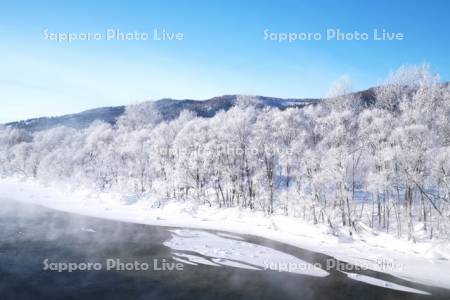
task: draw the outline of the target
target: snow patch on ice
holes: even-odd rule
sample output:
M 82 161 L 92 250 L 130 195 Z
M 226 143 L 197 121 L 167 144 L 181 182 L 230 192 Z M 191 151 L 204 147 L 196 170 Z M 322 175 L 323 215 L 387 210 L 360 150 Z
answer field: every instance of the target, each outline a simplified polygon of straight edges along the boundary
M 212 260 L 217 263 L 222 265 L 227 266 L 244 269 L 255 270 L 260 270 L 259 268 L 238 262 L 225 259 L 221 258 L 213 258 Z
M 184 259 L 174 256 L 172 256 L 173 259 L 179 262 L 186 264 L 194 265 L 197 266 L 198 264 Z
M 368 284 L 385 288 L 412 293 L 427 295 L 431 295 L 430 293 L 416 289 L 401 285 L 388 281 L 383 280 L 372 277 L 366 275 L 353 273 L 346 273 L 347 276 L 352 279 L 357 281 L 364 282 Z
M 221 232 L 217 233 L 217 235 L 222 236 L 220 237 L 230 238 L 238 240 L 243 240 L 243 238 L 238 236 L 226 233 L 219 233 Z
M 172 238 L 164 242 L 164 245 L 178 251 L 188 251 L 198 253 L 209 258 L 213 261 L 221 264 L 239 268 L 268 269 L 274 269 L 277 271 L 285 271 L 305 275 L 320 277 L 324 277 L 329 275 L 329 273 L 305 261 L 293 256 L 274 249 L 245 241 L 225 237 L 204 231 L 181 229 L 172 230 Z M 284 268 L 284 266 L 295 266 L 295 268 Z
M 221 266 L 211 261 L 200 256 L 192 255 L 193 254 L 177 253 L 172 253 L 175 255 L 179 257 L 183 257 L 188 259 L 188 261 L 193 263 L 197 265 L 198 264 L 208 265 L 213 266 Z

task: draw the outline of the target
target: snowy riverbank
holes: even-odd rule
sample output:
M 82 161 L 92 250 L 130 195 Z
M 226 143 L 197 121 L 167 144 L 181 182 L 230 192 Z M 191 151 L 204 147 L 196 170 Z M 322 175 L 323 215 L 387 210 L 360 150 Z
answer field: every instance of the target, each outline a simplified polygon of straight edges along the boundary
M 5 198 L 36 204 L 63 211 L 104 218 L 144 224 L 225 231 L 234 233 L 255 235 L 335 257 L 340 260 L 396 276 L 411 281 L 428 285 L 450 288 L 450 243 L 424 242 L 414 244 L 405 240 L 399 240 L 387 234 L 368 232 L 361 236 L 350 238 L 343 232 L 338 235 L 333 235 L 327 226 L 309 224 L 295 218 L 277 215 L 267 217 L 261 213 L 237 208 L 217 209 L 206 206 L 195 206 L 190 203 L 170 203 L 160 208 L 152 208 L 148 200 L 131 201 L 116 193 L 97 193 L 86 190 L 74 189 L 67 186 L 45 186 L 35 181 L 25 181 L 15 178 L 2 178 L 0 182 L 0 199 Z

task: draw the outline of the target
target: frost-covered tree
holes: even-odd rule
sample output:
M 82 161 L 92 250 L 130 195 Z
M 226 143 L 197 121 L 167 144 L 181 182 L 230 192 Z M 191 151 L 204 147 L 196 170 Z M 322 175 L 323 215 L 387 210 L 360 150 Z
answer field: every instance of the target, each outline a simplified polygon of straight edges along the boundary
M 173 120 L 164 120 L 152 101 L 129 106 L 115 125 L 97 122 L 82 130 L 60 127 L 34 132 L 2 126 L 0 130 L 0 171 L 2 175 L 17 175 L 45 181 L 63 181 L 103 191 L 114 191 L 133 194 L 158 206 L 170 201 L 184 201 L 199 205 L 216 206 L 221 208 L 234 207 L 262 211 L 267 214 L 283 214 L 298 217 L 314 223 L 325 223 L 337 234 L 343 227 L 346 234 L 353 234 L 371 227 L 375 230 L 382 230 L 414 241 L 421 238 L 449 238 L 450 227 L 450 86 L 440 81 L 427 65 L 402 67 L 390 75 L 384 84 L 369 91 L 374 98 L 367 99 L 365 93 L 352 93 L 349 77 L 342 77 L 333 85 L 327 98 L 319 103 L 303 107 L 267 108 L 254 96 L 240 96 L 229 110 L 219 112 L 212 118 L 198 117 L 186 110 Z

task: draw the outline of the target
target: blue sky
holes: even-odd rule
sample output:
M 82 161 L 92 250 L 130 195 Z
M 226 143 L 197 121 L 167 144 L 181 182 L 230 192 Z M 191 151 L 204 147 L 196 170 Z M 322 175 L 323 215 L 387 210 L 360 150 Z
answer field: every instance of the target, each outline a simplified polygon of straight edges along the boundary
M 19 119 L 76 112 L 95 107 L 126 104 L 165 97 L 202 99 L 224 94 L 253 94 L 283 97 L 320 97 L 326 95 L 332 82 L 345 73 L 351 78 L 355 91 L 379 84 L 389 72 L 404 64 L 418 64 L 426 62 L 445 80 L 450 79 L 450 34 L 450 1 L 262 1 L 170 1 L 72 1 L 47 1 L 33 2 L 11 1 L 0 5 L 0 98 L 1 104 L 0 123 Z M 329 28 L 339 28 L 344 32 L 358 31 L 372 33 L 373 29 L 401 32 L 406 36 L 403 41 L 318 41 L 277 42 L 264 40 L 264 29 L 274 32 L 324 32 Z M 145 41 L 109 41 L 101 40 L 62 42 L 44 40 L 44 30 L 54 33 L 104 32 L 109 28 L 117 28 L 123 32 L 153 32 L 154 28 L 171 32 L 183 32 L 183 41 L 154 41 L 151 37 Z

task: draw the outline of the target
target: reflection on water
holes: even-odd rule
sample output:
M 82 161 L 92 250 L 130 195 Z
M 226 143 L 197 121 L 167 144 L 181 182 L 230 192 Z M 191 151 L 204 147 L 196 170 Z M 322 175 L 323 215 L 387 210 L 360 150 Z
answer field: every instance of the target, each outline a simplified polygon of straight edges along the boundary
M 317 269 L 314 277 L 309 273 L 300 274 L 265 270 L 261 263 L 261 257 L 267 260 L 280 256 L 313 265 L 323 264 L 329 257 L 271 241 L 248 236 L 239 236 L 212 232 L 196 231 L 141 225 L 84 217 L 50 210 L 30 205 L 1 200 L 0 221 L 0 299 L 194 299 L 387 299 L 450 299 L 449 291 L 414 284 L 368 270 L 359 279 L 366 277 L 389 281 L 423 291 L 430 292 L 432 296 L 410 293 L 367 284 L 351 278 L 346 274 L 328 269 L 329 275 Z M 104 267 L 98 270 L 65 272 L 43 270 L 45 259 L 49 262 L 100 263 Z M 151 266 L 149 270 L 105 270 L 105 264 L 107 259 L 117 259 L 125 263 L 141 262 Z M 154 262 L 166 264 L 167 270 L 154 270 Z M 176 264 L 182 264 L 182 270 L 169 269 Z

